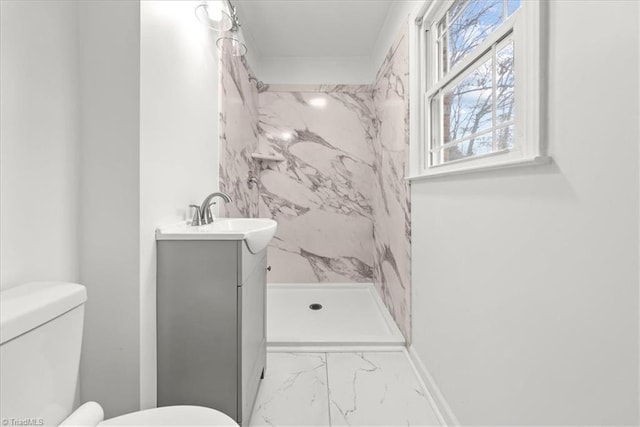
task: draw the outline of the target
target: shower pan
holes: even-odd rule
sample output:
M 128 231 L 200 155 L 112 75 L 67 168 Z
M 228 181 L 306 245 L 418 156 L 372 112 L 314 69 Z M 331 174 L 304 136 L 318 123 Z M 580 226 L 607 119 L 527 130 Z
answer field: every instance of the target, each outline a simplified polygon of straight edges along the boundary
M 287 347 L 307 347 L 309 351 L 359 347 L 396 349 L 405 345 L 404 338 L 379 296 L 373 285 L 369 283 L 280 284 L 270 283 L 267 288 L 267 344 L 272 351 L 281 351 Z

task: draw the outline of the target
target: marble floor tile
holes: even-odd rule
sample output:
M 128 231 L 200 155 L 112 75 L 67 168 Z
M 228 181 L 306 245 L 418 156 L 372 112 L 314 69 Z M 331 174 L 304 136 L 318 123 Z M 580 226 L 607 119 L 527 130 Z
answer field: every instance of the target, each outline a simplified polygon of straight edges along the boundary
M 265 377 L 261 384 L 259 389 L 250 423 L 251 426 L 326 426 L 330 425 L 328 405 L 328 393 L 326 379 L 326 355 L 322 353 L 268 353 Z
M 373 352 L 371 353 L 327 353 L 327 360 L 331 426 L 373 426 L 408 426 L 441 425 L 406 356 L 403 352 Z

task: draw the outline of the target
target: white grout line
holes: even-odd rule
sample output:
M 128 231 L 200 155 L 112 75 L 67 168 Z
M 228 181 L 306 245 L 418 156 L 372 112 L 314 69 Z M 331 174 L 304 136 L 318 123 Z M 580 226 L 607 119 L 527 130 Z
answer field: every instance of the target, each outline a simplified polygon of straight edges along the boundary
M 329 427 L 333 426 L 332 425 L 331 410 L 331 392 L 329 384 L 329 376 L 328 357 L 328 353 L 324 353 L 325 357 L 325 370 L 326 376 L 327 398 L 327 405 L 328 415 Z

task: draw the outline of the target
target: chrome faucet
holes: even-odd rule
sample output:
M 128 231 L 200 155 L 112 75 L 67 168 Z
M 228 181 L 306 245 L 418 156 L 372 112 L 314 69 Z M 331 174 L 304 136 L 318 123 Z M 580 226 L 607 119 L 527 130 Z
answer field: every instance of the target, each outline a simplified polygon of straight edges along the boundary
M 223 199 L 225 203 L 231 202 L 231 198 L 228 194 L 221 192 L 214 192 L 207 196 L 203 202 L 199 209 L 200 210 L 196 209 L 196 215 L 199 214 L 200 218 L 199 224 L 195 224 L 192 222 L 193 225 L 204 225 L 209 224 L 213 222 L 213 216 L 210 209 L 211 205 L 216 204 L 211 200 L 216 197 L 219 197 Z

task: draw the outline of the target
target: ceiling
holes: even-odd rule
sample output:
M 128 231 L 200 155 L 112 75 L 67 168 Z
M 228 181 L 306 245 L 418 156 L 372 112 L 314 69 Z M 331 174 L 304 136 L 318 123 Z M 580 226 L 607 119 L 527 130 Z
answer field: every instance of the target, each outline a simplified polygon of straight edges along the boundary
M 393 0 L 232 0 L 238 11 L 243 33 L 251 49 L 261 57 L 345 57 L 370 56 L 386 18 Z

